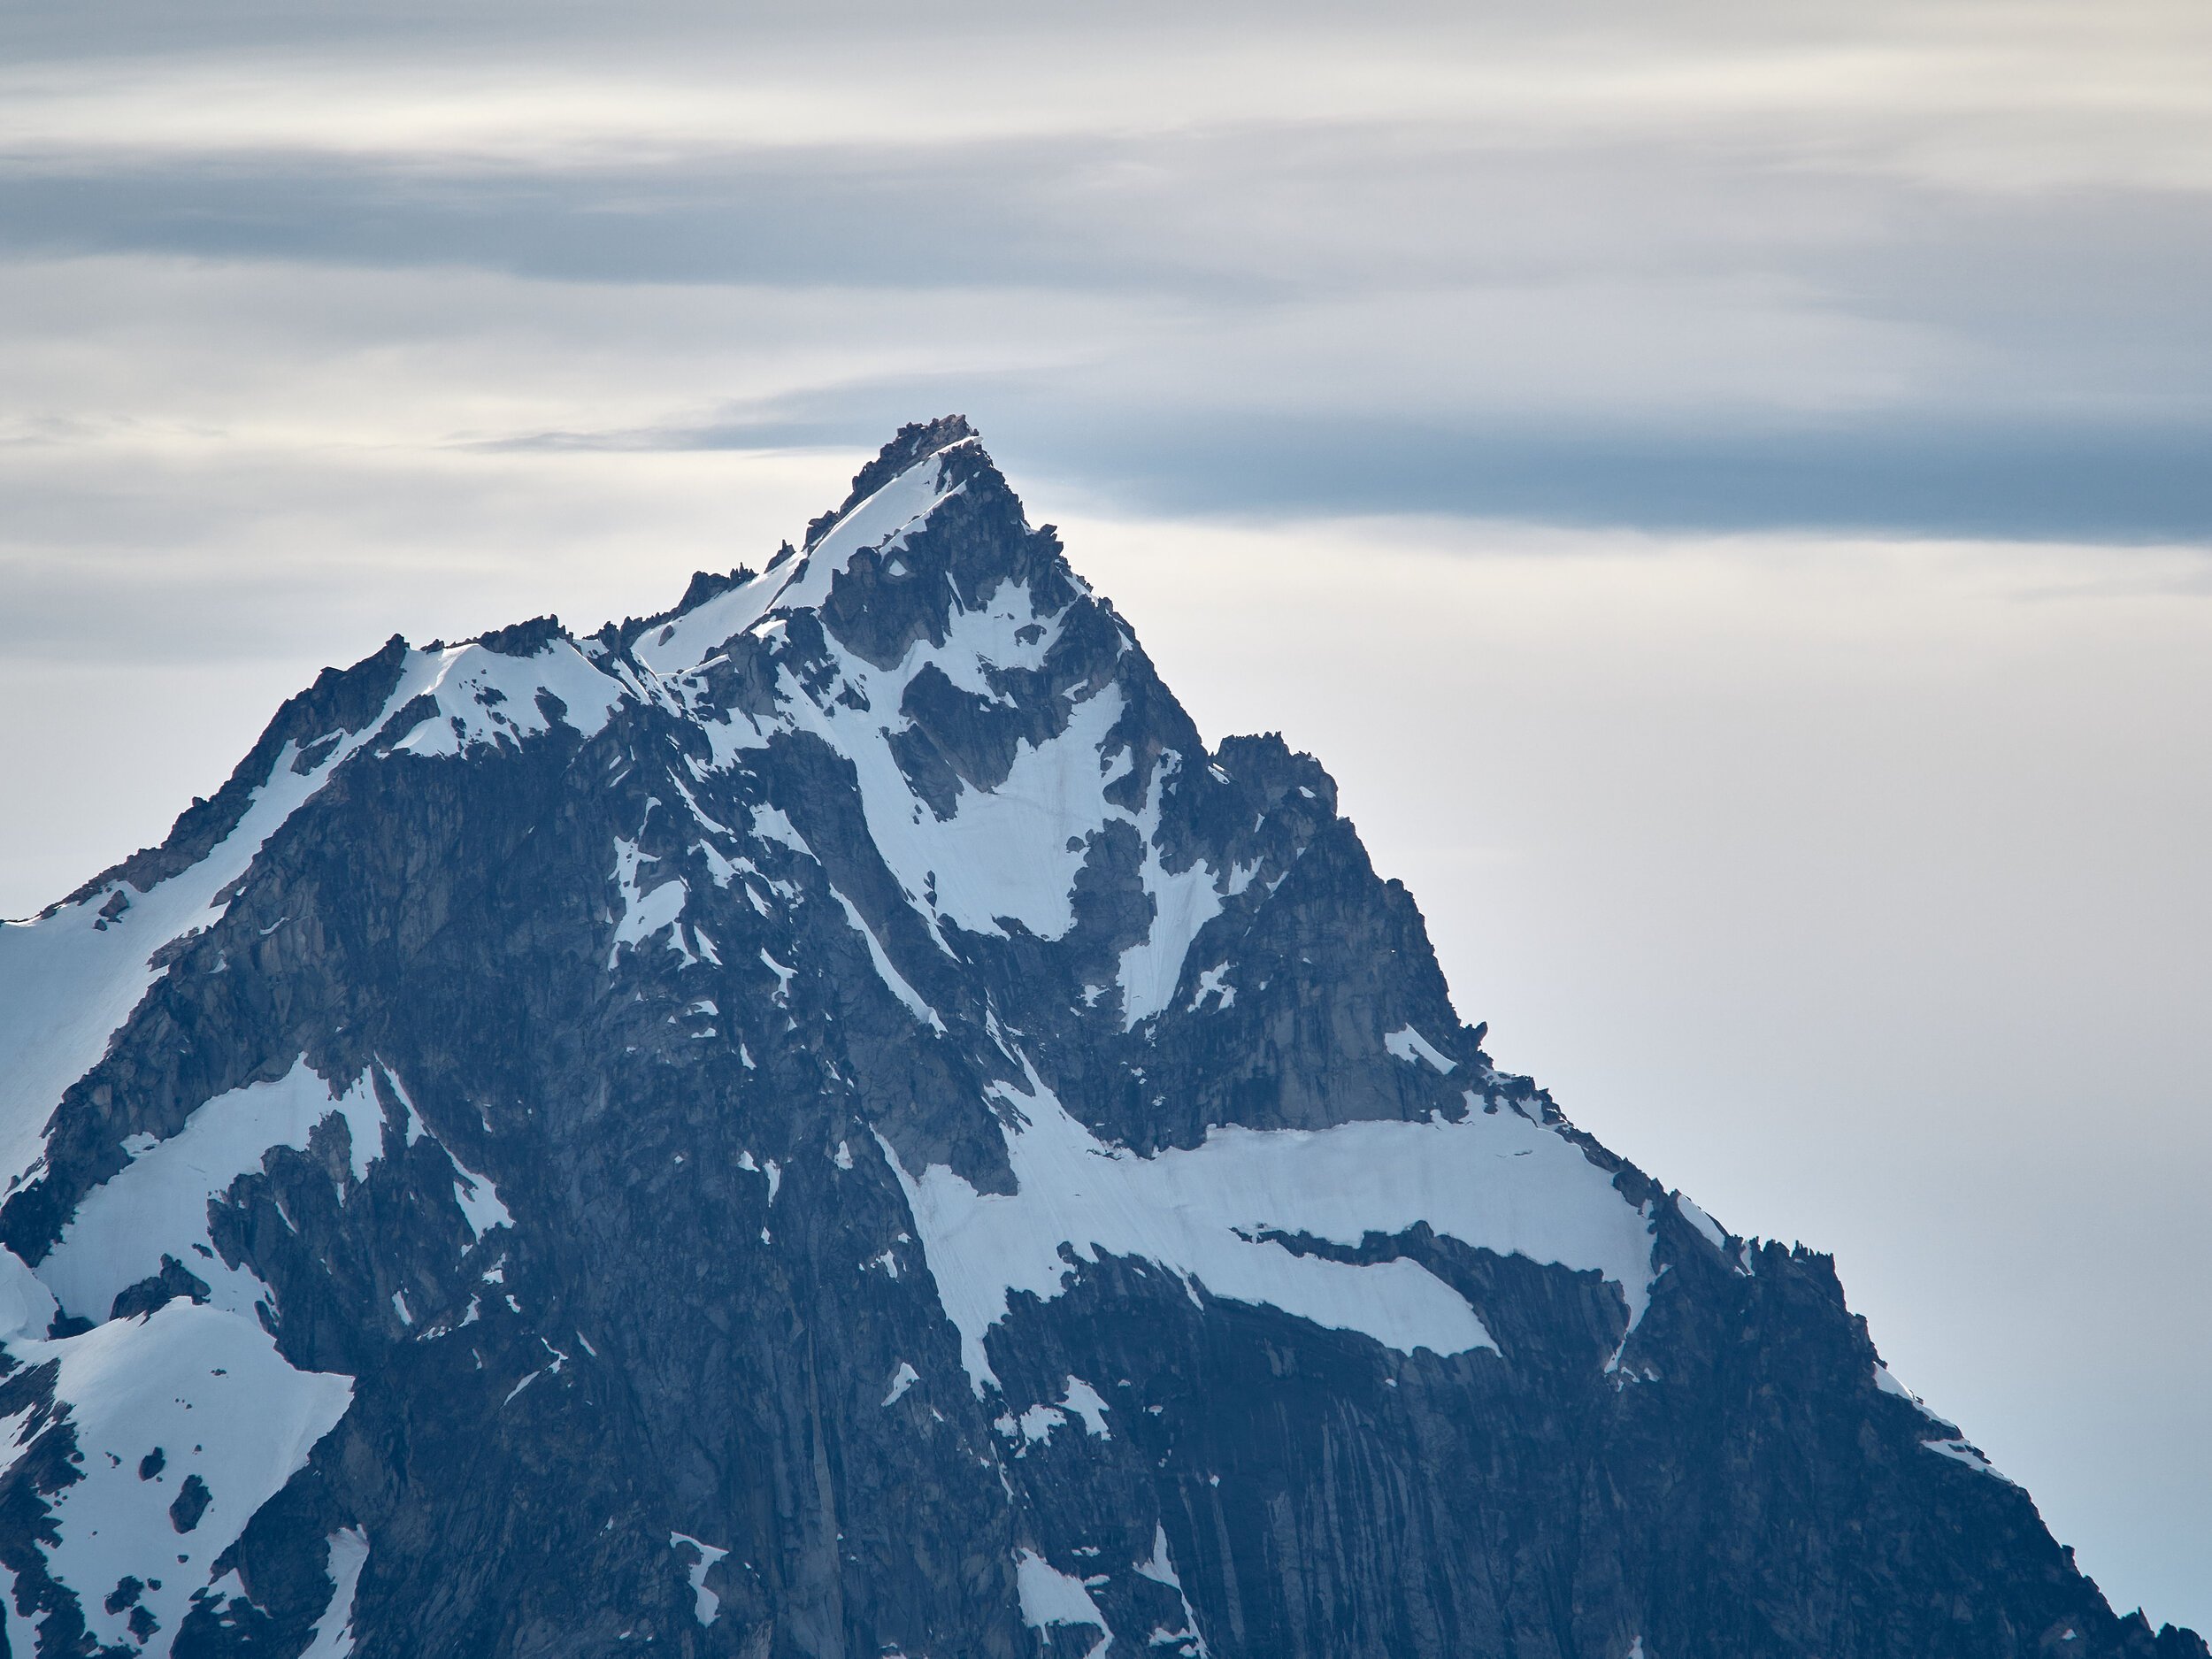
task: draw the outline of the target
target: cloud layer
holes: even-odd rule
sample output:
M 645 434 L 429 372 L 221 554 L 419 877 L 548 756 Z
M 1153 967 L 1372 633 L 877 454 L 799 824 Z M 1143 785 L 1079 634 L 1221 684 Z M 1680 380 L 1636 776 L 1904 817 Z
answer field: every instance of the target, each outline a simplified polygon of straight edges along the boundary
M 1618 524 L 1845 526 L 2030 536 L 2161 539 L 2212 534 L 2212 334 L 2197 325 L 2212 256 L 2212 52 L 2200 12 L 2142 4 L 2081 14 L 2056 5 L 1775 9 L 1754 23 L 1717 8 L 1569 7 L 1543 25 L 1404 9 L 1348 28 L 1331 10 L 885 14 L 547 10 L 526 31 L 487 8 L 436 19 L 392 8 L 280 23 L 253 7 L 219 11 L 186 42 L 152 10 L 124 57 L 57 22 L 15 20 L 0 109 L 0 253 L 12 294 L 0 344 L 41 366 L 0 403 L 25 489 L 56 442 L 131 462 L 125 419 L 238 437 L 242 408 L 263 419 L 262 438 L 430 450 L 459 442 L 629 449 L 855 444 L 917 408 L 964 407 L 1050 474 L 1148 506 L 1367 511 L 1386 506 Z M 275 431 L 266 382 L 279 376 L 318 405 Z

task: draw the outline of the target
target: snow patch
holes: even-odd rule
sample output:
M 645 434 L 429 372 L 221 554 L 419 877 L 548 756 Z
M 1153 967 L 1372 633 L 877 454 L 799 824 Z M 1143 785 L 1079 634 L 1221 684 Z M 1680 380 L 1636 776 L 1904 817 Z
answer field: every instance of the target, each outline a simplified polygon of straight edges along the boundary
M 1123 989 L 1125 1031 L 1164 1010 L 1171 1001 L 1190 948 L 1199 933 L 1223 908 L 1214 868 L 1200 860 L 1180 872 L 1166 871 L 1156 841 L 1163 797 L 1179 765 L 1179 757 L 1171 751 L 1163 755 L 1138 824 L 1145 849 L 1140 878 L 1155 907 L 1154 920 L 1146 938 L 1122 952 L 1118 978 Z
M 1179 1591 L 1183 1587 L 1170 1557 L 1168 1542 L 1163 1525 L 1156 1523 L 1156 1534 L 1152 1554 L 1147 1561 L 1133 1565 L 1133 1571 L 1146 1578 Z
M 792 565 L 788 581 L 773 601 L 776 608 L 787 611 L 820 605 L 828 597 L 833 578 L 846 570 L 861 549 L 895 552 L 941 502 L 964 490 L 964 484 L 941 490 L 941 449 L 914 463 L 849 511 L 812 550 Z
M 348 1526 L 327 1539 L 329 1556 L 327 1570 L 334 1582 L 334 1594 L 299 1659 L 349 1659 L 354 1646 L 352 1623 L 359 1578 L 370 1551 L 365 1530 Z
M 553 723 L 540 703 L 541 692 L 558 699 L 565 710 L 559 720 L 588 738 L 603 728 L 625 695 L 623 687 L 565 637 L 549 641 L 529 657 L 514 657 L 474 643 L 410 655 L 402 689 L 389 707 L 424 694 L 434 699 L 438 710 L 393 747 L 395 751 L 423 756 L 457 756 L 473 747 L 513 744 L 549 730 Z
M 334 1092 L 299 1058 L 282 1079 L 232 1091 L 196 1107 L 178 1133 L 142 1152 L 81 1201 L 73 1217 L 38 1269 L 38 1276 L 72 1314 L 104 1321 L 118 1292 L 161 1271 L 164 1255 L 173 1257 L 210 1286 L 211 1306 L 245 1315 L 268 1291 L 251 1271 L 226 1264 L 211 1249 L 207 1207 L 242 1175 L 262 1170 L 266 1155 L 280 1146 L 304 1150 L 316 1126 L 334 1113 L 344 1118 L 353 1143 L 352 1166 L 357 1179 L 365 1176 L 381 1148 L 382 1116 L 365 1074 Z
M 608 968 L 614 968 L 623 945 L 636 946 L 662 933 L 678 927 L 689 892 L 680 879 L 672 879 L 641 892 L 637 879 L 641 864 L 659 862 L 654 856 L 641 854 L 635 842 L 617 838 L 615 878 L 621 903 L 608 955 Z M 672 935 L 670 945 L 688 961 L 698 960 L 684 943 L 680 930 Z
M 1236 987 L 1225 982 L 1231 965 L 1225 962 L 1201 973 L 1196 992 L 1188 1010 L 1196 1013 L 1210 997 L 1218 997 L 1218 1008 L 1225 1010 L 1233 1005 L 1236 995 Z
M 877 975 L 915 1018 L 941 1035 L 947 1030 L 940 1016 L 920 997 L 891 963 L 873 929 L 867 924 L 848 897 L 833 887 L 832 893 L 842 907 L 851 926 L 863 937 Z
M 1140 1576 L 1178 1592 L 1185 1618 L 1181 1630 L 1171 1631 L 1163 1626 L 1154 1629 L 1148 1645 L 1154 1647 L 1174 1646 L 1182 1659 L 1207 1659 L 1210 1651 L 1171 1557 L 1164 1525 L 1156 1522 L 1156 1532 L 1152 1553 L 1147 1561 L 1133 1564 L 1133 1570 Z
M 1680 1212 L 1717 1250 L 1725 1251 L 1727 1235 L 1725 1231 L 1706 1212 L 1685 1194 L 1678 1192 L 1673 1196 Z
M 705 1578 L 714 1564 L 729 1555 L 729 1549 L 709 1545 L 693 1536 L 671 1532 L 671 1548 L 688 1548 L 696 1553 L 697 1560 L 689 1566 L 687 1577 L 695 1594 L 695 1618 L 703 1627 L 710 1627 L 718 1617 L 719 1600 L 718 1594 L 705 1586 Z
M 58 1309 L 53 1294 L 12 1251 L 0 1247 L 0 1344 L 19 1336 L 43 1337 Z
M 1991 1464 L 1980 1451 L 1962 1438 L 1922 1440 L 1924 1448 L 1965 1464 L 1978 1472 L 1990 1476 L 2008 1485 L 2016 1485 Z
M 1042 1442 L 1048 1443 L 1053 1430 L 1067 1421 L 1064 1413 L 1048 1405 L 1036 1404 L 1026 1409 L 1016 1424 L 1024 1440 L 1032 1444 Z
M 56 1400 L 68 1402 L 81 1451 L 82 1478 L 50 1498 L 60 1542 L 45 1549 L 50 1571 L 77 1593 L 90 1632 L 102 1643 L 128 1643 L 127 1613 L 108 1614 L 102 1599 L 127 1574 L 146 1582 L 141 1601 L 165 1632 L 177 1629 L 194 1586 L 208 1583 L 212 1563 L 236 1540 L 251 1517 L 307 1460 L 310 1450 L 342 1417 L 352 1398 L 349 1377 L 293 1370 L 256 1319 L 177 1298 L 144 1317 L 111 1321 L 79 1336 L 58 1340 L 17 1340 L 9 1351 L 27 1365 L 58 1359 Z M 180 1533 L 171 1520 L 170 1506 L 194 1475 L 208 1488 L 209 1501 L 196 1526 Z M 165 1451 L 165 1469 L 152 1479 L 140 1480 L 138 1464 L 157 1446 Z
M 1070 1374 L 1060 1404 L 1062 1408 L 1081 1418 L 1089 1435 L 1103 1440 L 1112 1438 L 1104 1419 L 1108 1403 L 1089 1383 Z
M 634 643 L 630 655 L 658 676 L 672 675 L 699 664 L 726 641 L 759 622 L 796 572 L 797 562 L 762 574 L 715 596 Z
M 453 1189 L 455 1199 L 473 1237 L 480 1241 L 493 1228 L 513 1226 L 512 1217 L 491 1180 L 468 1169 L 440 1141 L 457 1172 Z
M 1456 1068 L 1457 1063 L 1446 1056 L 1409 1025 L 1386 1034 L 1384 1039 L 1384 1046 L 1388 1052 L 1405 1062 L 1425 1061 L 1440 1074 L 1448 1074 Z
M 1932 1410 L 1923 1399 L 1896 1379 L 1885 1363 L 1877 1359 L 1874 1368 L 1874 1381 L 1881 1392 L 1906 1401 L 1931 1423 L 1939 1427 L 1956 1432 L 1956 1425 Z
M 15 1612 L 16 1577 L 4 1563 L 0 1563 L 0 1642 L 10 1655 L 31 1655 L 35 1639 L 35 1632 L 24 1626 Z
M 972 933 L 1002 934 L 1001 918 L 1018 922 L 1040 939 L 1059 939 L 1073 926 L 1072 887 L 1087 856 L 1087 839 L 1118 814 L 1105 803 L 1101 751 L 1123 710 L 1123 693 L 1110 685 L 1075 705 L 1062 735 L 1039 747 L 1023 743 L 1006 778 L 987 793 L 964 785 L 952 818 L 941 821 L 926 808 L 914 817 L 915 799 L 879 729 L 870 744 L 847 746 L 860 776 L 870 830 L 888 866 L 909 892 L 935 892 L 933 911 Z
M 790 987 L 797 970 L 780 963 L 763 947 L 758 952 L 758 958 L 778 979 L 778 989 L 772 995 L 773 1000 L 787 1004 Z
M 1357 1331 L 1402 1352 L 1423 1347 L 1444 1356 L 1496 1345 L 1461 1294 L 1415 1263 L 1399 1258 L 1363 1267 L 1291 1251 L 1279 1235 L 1306 1235 L 1355 1247 L 1371 1233 L 1394 1236 L 1421 1222 L 1473 1247 L 1600 1273 L 1620 1287 L 1632 1327 L 1649 1299 L 1651 1240 L 1648 1221 L 1571 1141 L 1518 1116 L 1471 1116 L 1462 1123 L 1358 1121 L 1314 1132 L 1215 1128 L 1197 1148 L 1171 1148 L 1149 1158 L 1104 1145 L 1071 1117 L 1031 1070 L 1027 1095 L 997 1083 L 989 1091 L 1014 1109 L 1002 1129 L 1018 1190 L 983 1194 L 942 1164 L 910 1175 L 887 1141 L 883 1149 L 902 1185 L 947 1315 L 961 1333 L 963 1362 L 977 1395 L 996 1382 L 984 1343 L 1017 1290 L 1050 1301 L 1100 1252 L 1147 1260 L 1222 1299 L 1268 1305 L 1327 1327 Z
M 918 1374 L 910 1363 L 901 1361 L 891 1379 L 888 1390 L 881 1403 L 885 1409 L 894 1404 L 906 1394 L 919 1379 Z
M 779 727 L 816 734 L 853 765 L 872 840 L 914 906 L 945 949 L 939 917 L 977 933 L 1001 933 L 1000 918 L 1010 918 L 1041 937 L 1057 938 L 1074 924 L 1070 892 L 1086 856 L 1085 839 L 1110 819 L 1130 816 L 1105 803 L 1102 793 L 1110 773 L 1100 753 L 1122 710 L 1122 692 L 1113 685 L 1073 703 L 1062 734 L 1041 744 L 1020 743 L 1009 774 L 989 791 L 962 784 L 951 817 L 941 819 L 917 797 L 891 747 L 902 719 L 886 720 L 916 675 L 933 666 L 964 691 L 994 699 L 983 666 L 1037 666 L 1049 641 L 1019 637 L 1036 612 L 1025 586 L 1002 582 L 985 611 L 956 611 L 941 646 L 918 641 L 900 664 L 880 669 L 827 641 L 834 669 L 829 682 L 858 694 L 851 702 L 816 698 L 787 678 L 780 683 Z M 718 764 L 767 739 L 759 728 L 711 727 Z M 772 618 L 761 625 L 764 636 L 781 625 Z M 756 831 L 772 832 L 756 811 Z
M 1087 1659 L 1096 1659 L 1110 1647 L 1114 1637 L 1081 1578 L 1056 1571 L 1033 1549 L 1022 1548 L 1016 1555 L 1018 1589 L 1023 1622 L 1030 1628 L 1048 1633 L 1052 1626 L 1095 1627 L 1103 1638 L 1089 1650 Z

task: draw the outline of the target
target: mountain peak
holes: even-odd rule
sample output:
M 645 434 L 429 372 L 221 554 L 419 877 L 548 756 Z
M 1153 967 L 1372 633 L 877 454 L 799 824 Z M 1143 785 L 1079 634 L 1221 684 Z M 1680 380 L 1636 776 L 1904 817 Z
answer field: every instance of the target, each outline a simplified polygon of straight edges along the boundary
M 947 448 L 979 437 L 964 416 L 955 414 L 902 426 L 875 457 L 855 474 L 849 495 L 840 506 L 810 521 L 803 546 L 810 552 L 828 531 L 855 508 L 901 474 Z
M 164 844 L 0 940 L 0 1416 L 18 1427 L 0 1450 L 0 1651 L 240 1659 L 371 1653 L 595 1655 L 653 1648 L 718 1659 L 1171 1650 L 1179 1659 L 1445 1659 L 1458 1654 L 1769 1655 L 2206 1659 L 2200 1642 L 2116 1620 L 2008 1479 L 1886 1371 L 1824 1256 L 1742 1240 L 1573 1127 L 1531 1079 L 1501 1072 L 1454 1008 L 1412 896 L 1377 873 L 1319 764 L 1273 737 L 1203 741 L 1124 621 L 1087 589 L 956 416 L 903 427 L 806 538 L 761 571 L 696 577 L 676 611 L 579 641 L 545 617 L 452 646 L 387 649 L 288 703 L 230 782 Z

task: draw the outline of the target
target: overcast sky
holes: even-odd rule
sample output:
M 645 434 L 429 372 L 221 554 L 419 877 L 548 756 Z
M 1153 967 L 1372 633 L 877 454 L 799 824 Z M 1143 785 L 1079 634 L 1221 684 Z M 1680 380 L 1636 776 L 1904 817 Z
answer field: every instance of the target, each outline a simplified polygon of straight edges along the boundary
M 0 12 L 0 913 L 35 910 L 212 791 L 283 695 L 398 632 L 457 637 L 550 609 L 580 626 L 669 604 L 692 569 L 763 562 L 901 421 L 959 410 L 1139 631 L 1209 735 L 1274 727 L 1329 764 L 1379 864 L 1419 897 L 1463 1011 L 1589 1128 L 1737 1229 L 1828 1248 L 1892 1365 L 2020 1480 L 2117 1605 L 2212 1630 L 2212 12 L 2201 4 L 1327 6 L 398 6 L 137 5 Z

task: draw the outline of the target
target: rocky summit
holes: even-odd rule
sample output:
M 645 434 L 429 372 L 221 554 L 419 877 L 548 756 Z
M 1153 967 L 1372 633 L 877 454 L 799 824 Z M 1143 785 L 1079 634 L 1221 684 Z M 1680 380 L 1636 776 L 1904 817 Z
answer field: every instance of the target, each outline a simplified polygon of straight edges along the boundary
M 1573 1126 L 1531 1079 L 1499 1071 L 1452 1006 L 1411 895 L 1375 872 L 1321 764 L 1268 735 L 1205 743 L 1119 615 L 1091 592 L 957 417 L 902 429 L 833 510 L 755 572 L 699 575 L 675 609 L 579 638 L 545 618 L 457 645 L 388 646 L 288 701 L 226 785 L 145 850 L 0 938 L 0 1650 L 10 1655 L 734 1655 L 760 1659 L 1174 1655 L 1179 1659 L 1838 1659 L 2207 1655 L 2194 1634 L 2116 1617 L 2018 1488 L 1886 1371 L 1825 1256 L 1740 1237 Z

